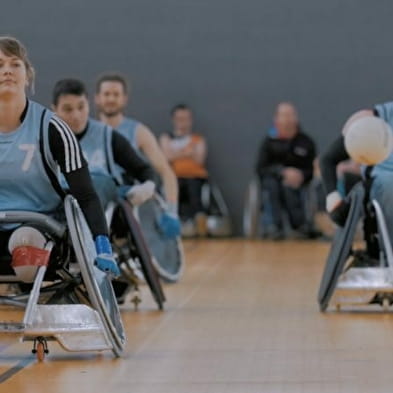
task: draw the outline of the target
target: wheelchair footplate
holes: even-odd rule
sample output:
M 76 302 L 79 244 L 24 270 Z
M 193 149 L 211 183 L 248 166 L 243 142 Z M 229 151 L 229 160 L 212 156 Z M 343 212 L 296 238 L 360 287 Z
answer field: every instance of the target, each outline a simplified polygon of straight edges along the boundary
M 386 312 L 393 302 L 393 283 L 392 270 L 387 267 L 352 267 L 341 275 L 339 279 L 334 293 L 331 300 L 331 304 L 338 310 L 345 306 L 367 306 L 373 304 L 380 304 Z
M 95 267 L 94 262 L 96 256 L 94 242 L 88 226 L 76 201 L 70 195 L 65 198 L 65 210 L 69 237 L 64 237 L 65 229 L 60 227 L 57 239 L 65 239 L 70 250 L 69 254 L 62 256 L 62 264 L 56 271 L 56 279 L 45 282 L 46 264 L 38 267 L 32 286 L 25 290 L 20 288 L 20 281 L 2 275 L 0 283 L 8 285 L 11 293 L 0 296 L 0 306 L 5 306 L 9 317 L 13 309 L 24 310 L 22 319 L 18 310 L 18 317 L 0 323 L 0 333 L 6 336 L 15 336 L 21 340 L 33 342 L 32 352 L 36 355 L 38 361 L 43 361 L 48 351 L 48 341 L 57 341 L 62 348 L 73 352 L 110 350 L 117 358 L 121 355 L 125 342 L 125 335 L 123 326 L 110 279 L 106 274 Z M 37 213 L 23 212 L 4 212 L 3 221 L 19 223 L 34 220 L 49 232 L 54 233 L 58 228 L 56 222 L 48 222 L 48 217 Z M 67 267 L 70 262 L 77 262 L 80 271 L 70 272 Z M 55 244 L 51 238 L 44 247 L 49 252 Z M 14 294 L 14 282 L 22 293 Z

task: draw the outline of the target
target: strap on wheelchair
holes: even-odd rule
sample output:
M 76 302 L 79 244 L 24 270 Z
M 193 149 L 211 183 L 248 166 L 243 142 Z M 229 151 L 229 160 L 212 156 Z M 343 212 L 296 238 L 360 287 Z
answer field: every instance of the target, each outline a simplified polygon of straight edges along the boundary
M 364 196 L 364 207 L 365 217 L 363 225 L 364 237 L 367 247 L 368 255 L 374 258 L 378 259 L 379 255 L 379 244 L 376 235 L 378 232 L 378 225 L 376 215 L 373 207 L 371 201 L 371 188 L 373 183 L 373 179 L 372 174 L 373 166 L 367 166 L 364 175 L 365 179 L 364 180 L 365 195 Z

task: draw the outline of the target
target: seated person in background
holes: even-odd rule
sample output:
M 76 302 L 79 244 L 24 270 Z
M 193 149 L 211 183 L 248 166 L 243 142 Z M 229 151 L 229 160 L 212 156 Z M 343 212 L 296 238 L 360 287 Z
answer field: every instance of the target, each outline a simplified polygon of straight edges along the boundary
M 309 235 L 304 228 L 306 221 L 305 210 L 301 188 L 313 178 L 313 164 L 316 154 L 315 144 L 311 138 L 302 132 L 299 124 L 297 112 L 293 104 L 284 102 L 278 105 L 274 117 L 274 126 L 269 130 L 268 135 L 263 141 L 260 147 L 256 170 L 261 182 L 263 194 L 264 213 L 270 217 L 264 217 L 267 224 L 266 235 L 274 239 L 281 239 L 285 237 L 282 216 L 283 211 L 287 212 L 292 229 L 299 232 L 303 235 Z
M 132 205 L 136 206 L 143 203 L 153 195 L 155 189 L 154 178 L 154 172 L 146 162 L 136 152 L 123 136 L 105 124 L 89 118 L 89 106 L 86 88 L 81 81 L 74 79 L 64 79 L 57 82 L 54 88 L 52 104 L 53 109 L 60 118 L 67 123 L 78 140 L 82 149 L 83 154 L 86 159 L 93 182 L 104 208 L 110 202 L 117 199 L 117 186 L 122 185 L 122 180 L 117 172 L 115 164 L 123 168 L 129 176 L 142 182 L 132 186 L 122 186 L 125 195 Z
M 187 106 L 182 104 L 174 107 L 171 112 L 173 127 L 173 131 L 162 135 L 160 139 L 160 144 L 165 155 L 171 164 L 174 171 L 178 179 L 179 187 L 180 215 L 185 225 L 196 225 L 198 235 L 205 236 L 207 232 L 206 215 L 202 203 L 201 194 L 203 185 L 206 181 L 208 174 L 205 165 L 207 150 L 205 139 L 200 135 L 193 132 L 193 117 L 191 109 Z

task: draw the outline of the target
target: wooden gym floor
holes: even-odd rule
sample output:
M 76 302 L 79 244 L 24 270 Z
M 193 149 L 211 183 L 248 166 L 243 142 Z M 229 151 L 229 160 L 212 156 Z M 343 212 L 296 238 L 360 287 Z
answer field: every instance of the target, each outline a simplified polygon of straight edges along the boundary
M 188 261 L 185 275 L 181 283 L 167 287 L 167 310 L 162 313 L 157 311 L 148 293 L 144 291 L 144 300 L 138 313 L 129 308 L 123 312 L 129 340 L 124 358 L 116 361 L 108 354 L 69 354 L 50 342 L 51 353 L 44 363 L 38 365 L 29 353 L 31 344 L 0 341 L 0 392 L 15 393 L 110 393 L 346 393 L 389 393 L 393 391 L 393 315 L 380 313 L 334 313 L 320 314 L 315 299 L 328 244 L 299 242 L 271 243 L 226 240 L 216 241 L 187 242 L 185 246 Z

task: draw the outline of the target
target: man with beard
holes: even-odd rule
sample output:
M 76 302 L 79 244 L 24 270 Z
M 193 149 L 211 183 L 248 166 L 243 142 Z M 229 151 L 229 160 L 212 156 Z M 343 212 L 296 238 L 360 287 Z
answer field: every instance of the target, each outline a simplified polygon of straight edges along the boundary
M 104 74 L 97 80 L 95 102 L 98 110 L 99 120 L 107 124 L 116 130 L 126 138 L 137 151 L 141 152 L 160 176 L 163 184 L 163 189 L 168 208 L 169 218 L 173 221 L 171 226 L 177 228 L 180 234 L 180 224 L 177 211 L 178 199 L 178 190 L 177 179 L 168 162 L 162 152 L 153 133 L 143 124 L 136 120 L 125 116 L 124 112 L 128 102 L 128 98 L 129 90 L 127 81 L 122 75 L 116 74 Z

